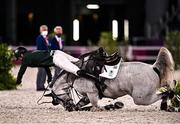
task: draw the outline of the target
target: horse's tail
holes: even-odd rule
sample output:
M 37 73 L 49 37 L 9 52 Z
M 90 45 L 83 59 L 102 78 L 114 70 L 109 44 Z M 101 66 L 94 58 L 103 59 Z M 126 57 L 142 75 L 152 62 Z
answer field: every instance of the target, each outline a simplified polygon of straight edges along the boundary
M 167 48 L 163 47 L 162 47 L 159 52 L 155 63 L 154 62 L 153 67 L 158 69 L 159 71 L 160 76 L 161 86 L 165 86 L 166 85 L 171 87 L 169 88 L 174 88 L 174 82 L 173 84 L 174 76 L 174 61 L 172 56 L 170 52 Z

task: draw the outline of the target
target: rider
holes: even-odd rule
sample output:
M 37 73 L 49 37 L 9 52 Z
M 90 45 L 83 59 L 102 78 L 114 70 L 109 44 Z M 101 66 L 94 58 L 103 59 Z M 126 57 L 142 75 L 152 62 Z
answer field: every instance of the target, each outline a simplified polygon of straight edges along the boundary
M 99 79 L 95 76 L 94 75 L 89 73 L 84 70 L 79 70 L 81 69 L 74 64 L 72 64 L 80 60 L 79 59 L 69 55 L 64 52 L 59 50 L 49 51 L 36 51 L 31 53 L 27 51 L 27 49 L 23 47 L 18 47 L 15 51 L 14 53 L 16 58 L 22 61 L 22 63 L 19 71 L 18 74 L 16 83 L 18 84 L 22 83 L 21 82 L 22 77 L 25 72 L 27 67 L 43 67 L 46 69 L 48 77 L 48 82 L 50 82 L 52 78 L 51 73 L 49 67 L 57 65 L 55 66 L 57 66 L 68 72 L 69 72 L 81 77 L 88 78 L 92 79 L 96 81 L 99 81 Z

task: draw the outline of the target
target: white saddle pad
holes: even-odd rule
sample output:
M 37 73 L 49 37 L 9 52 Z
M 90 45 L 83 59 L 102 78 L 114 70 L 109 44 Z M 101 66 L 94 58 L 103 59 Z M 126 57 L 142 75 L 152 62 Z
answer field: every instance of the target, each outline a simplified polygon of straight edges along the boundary
M 120 64 L 122 60 L 123 59 L 121 59 L 118 64 L 112 66 L 108 65 L 105 65 L 105 67 L 104 72 L 99 75 L 101 77 L 107 78 L 110 79 L 114 79 L 117 75 L 120 65 Z

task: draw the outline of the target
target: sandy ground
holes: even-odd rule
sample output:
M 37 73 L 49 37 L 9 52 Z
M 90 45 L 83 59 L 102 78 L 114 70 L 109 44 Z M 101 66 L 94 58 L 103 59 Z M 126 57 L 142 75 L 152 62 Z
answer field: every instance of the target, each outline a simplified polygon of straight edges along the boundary
M 133 103 L 131 97 L 127 96 L 122 97 L 118 99 L 125 104 L 124 108 L 118 110 L 110 111 L 97 112 L 83 111 L 68 112 L 63 110 L 62 106 L 54 106 L 51 104 L 46 103 L 38 106 L 37 101 L 41 96 L 43 92 L 37 92 L 35 82 L 37 69 L 33 68 L 28 68 L 23 78 L 23 82 L 21 86 L 16 90 L 8 91 L 0 91 L 0 124 L 58 124 L 72 124 L 70 123 L 77 124 L 97 124 L 95 123 L 104 124 L 135 124 L 133 123 L 148 124 L 152 123 L 155 124 L 180 124 L 180 113 L 174 113 L 159 111 L 160 101 L 148 106 L 138 106 Z M 12 69 L 12 73 L 16 76 L 19 69 L 19 66 Z M 43 98 L 42 102 L 43 101 L 51 101 L 51 98 Z M 103 99 L 104 103 L 108 101 L 108 99 Z

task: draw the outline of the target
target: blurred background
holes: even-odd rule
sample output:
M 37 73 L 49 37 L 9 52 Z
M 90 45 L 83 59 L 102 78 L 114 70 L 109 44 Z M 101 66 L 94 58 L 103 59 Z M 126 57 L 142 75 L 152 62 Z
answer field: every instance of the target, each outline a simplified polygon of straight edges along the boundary
M 39 33 L 39 29 L 40 25 L 44 24 L 48 26 L 49 33 L 53 32 L 53 28 L 57 25 L 61 25 L 63 28 L 63 35 L 65 42 L 65 51 L 72 51 L 76 49 L 75 51 L 80 50 L 79 48 L 84 48 L 91 46 L 97 46 L 109 32 L 112 36 L 107 38 L 113 41 L 117 41 L 118 46 L 128 46 L 128 51 L 126 48 L 121 51 L 128 60 L 133 60 L 146 61 L 150 62 L 155 60 L 158 51 L 161 46 L 168 44 L 174 45 L 174 40 L 172 40 L 171 36 L 179 36 L 178 32 L 180 29 L 180 0 L 0 0 L 0 41 L 8 44 L 12 46 L 16 46 L 21 45 L 34 47 L 36 38 Z M 171 34 L 172 32 L 176 32 L 176 34 Z M 176 42 L 179 42 L 180 37 Z M 166 42 L 168 38 L 168 42 Z

